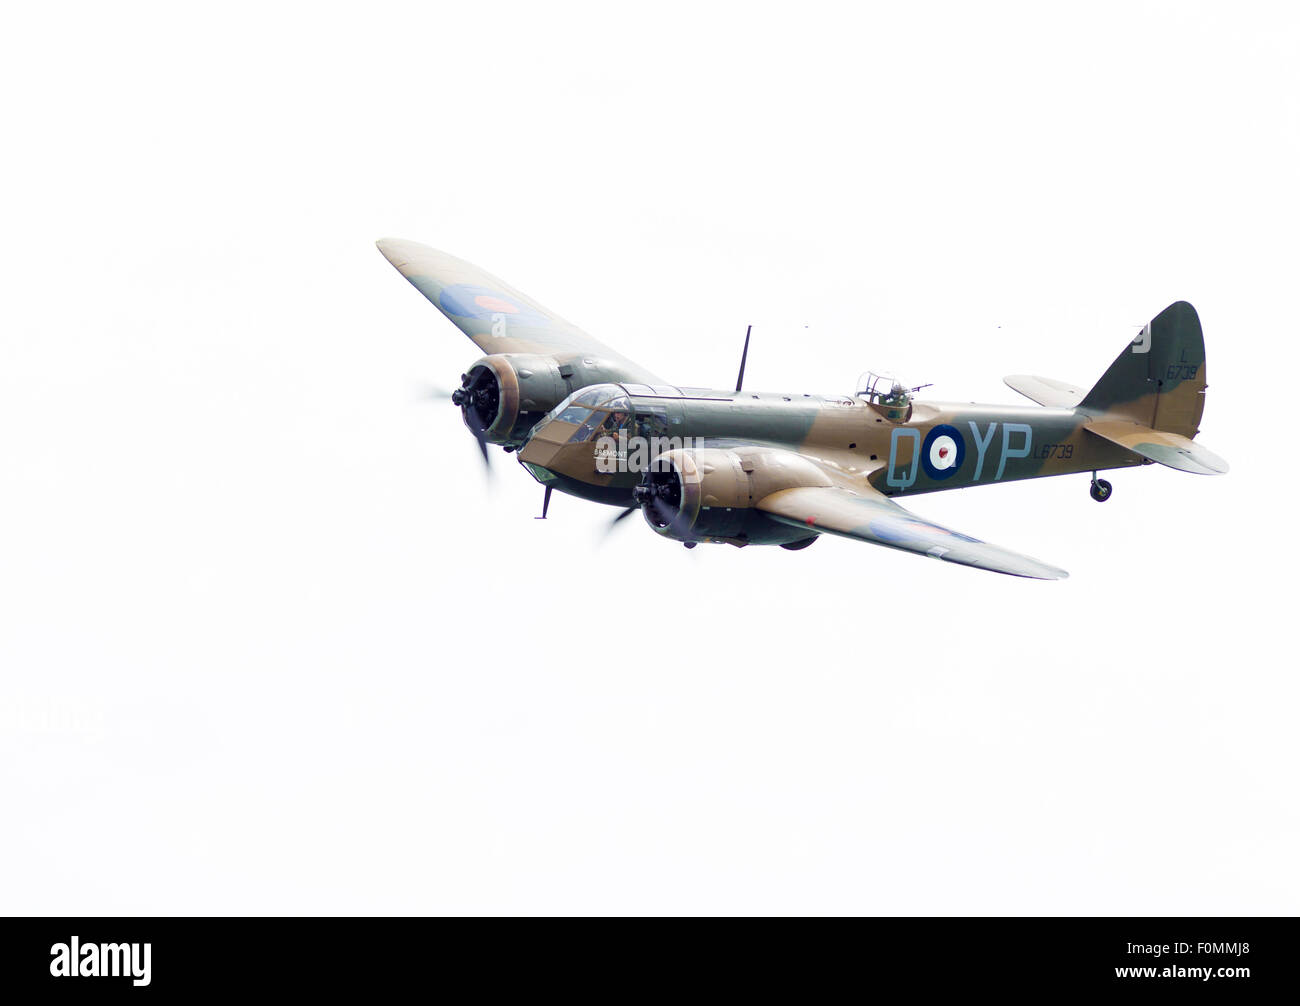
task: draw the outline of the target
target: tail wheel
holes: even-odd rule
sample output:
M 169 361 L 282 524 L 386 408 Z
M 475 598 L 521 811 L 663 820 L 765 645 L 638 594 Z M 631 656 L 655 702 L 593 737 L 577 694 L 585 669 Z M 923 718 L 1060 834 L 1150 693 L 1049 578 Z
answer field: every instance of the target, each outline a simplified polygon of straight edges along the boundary
M 1100 502 L 1105 502 L 1111 497 L 1113 490 L 1112 484 L 1105 480 L 1093 478 L 1090 488 L 1090 494 L 1093 500 Z

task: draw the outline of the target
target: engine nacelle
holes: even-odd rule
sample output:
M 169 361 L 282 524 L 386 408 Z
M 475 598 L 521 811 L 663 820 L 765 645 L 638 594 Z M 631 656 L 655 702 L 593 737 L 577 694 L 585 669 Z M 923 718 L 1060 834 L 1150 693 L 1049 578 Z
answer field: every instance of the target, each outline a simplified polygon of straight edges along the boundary
M 521 353 L 488 355 L 476 361 L 462 378 L 462 384 L 452 398 L 461 407 L 464 421 L 472 431 L 481 431 L 487 442 L 517 447 L 522 445 L 533 426 L 573 391 L 592 385 L 612 382 L 621 383 L 631 379 L 626 364 L 574 354 L 548 355 Z
M 755 507 L 758 501 L 782 489 L 832 486 L 830 478 L 814 463 L 793 452 L 756 447 L 680 449 L 659 454 L 634 492 L 648 524 L 658 533 L 685 542 L 786 545 L 809 540 L 814 534 L 775 520 Z
M 570 392 L 560 372 L 560 367 L 552 357 L 532 354 L 495 354 L 479 359 L 462 378 L 462 386 L 452 398 L 461 408 L 465 424 L 473 431 L 480 431 L 490 443 L 518 446 L 532 427 Z

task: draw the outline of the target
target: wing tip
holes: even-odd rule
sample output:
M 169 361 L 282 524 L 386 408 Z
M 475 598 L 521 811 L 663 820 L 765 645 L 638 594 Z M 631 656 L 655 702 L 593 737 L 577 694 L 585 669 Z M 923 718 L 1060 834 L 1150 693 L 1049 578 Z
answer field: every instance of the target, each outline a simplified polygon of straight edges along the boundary
M 423 247 L 416 243 L 405 239 L 390 237 L 383 237 L 375 240 L 375 245 L 382 255 L 395 267 L 399 269 L 412 257 L 412 252 Z
M 416 276 L 443 277 L 449 276 L 464 277 L 468 281 L 489 283 L 504 287 L 501 281 L 490 276 L 480 269 L 445 252 L 416 241 L 389 236 L 377 239 L 374 244 L 392 266 L 409 279 Z
M 1038 560 L 1025 557 L 1030 564 L 1031 573 L 1022 574 L 1036 579 L 1056 581 L 1068 579 L 1070 575 L 1068 571 Z
M 984 565 L 976 567 L 982 570 L 1005 573 L 1013 576 L 1044 581 L 1056 581 L 1068 579 L 1070 575 L 1068 571 L 1032 560 L 1030 564 L 1017 568 L 1009 568 L 1005 566 L 998 566 Z

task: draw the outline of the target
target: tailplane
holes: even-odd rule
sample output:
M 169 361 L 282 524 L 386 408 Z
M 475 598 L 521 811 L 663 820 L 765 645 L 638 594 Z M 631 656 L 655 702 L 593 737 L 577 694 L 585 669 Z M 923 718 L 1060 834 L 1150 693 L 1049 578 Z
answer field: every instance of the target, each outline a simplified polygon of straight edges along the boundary
M 1203 446 L 1179 434 L 1158 430 L 1125 420 L 1117 421 L 1094 421 L 1083 426 L 1086 431 L 1129 450 L 1145 459 L 1177 470 L 1196 474 L 1213 475 L 1226 473 L 1230 468 L 1226 461 Z

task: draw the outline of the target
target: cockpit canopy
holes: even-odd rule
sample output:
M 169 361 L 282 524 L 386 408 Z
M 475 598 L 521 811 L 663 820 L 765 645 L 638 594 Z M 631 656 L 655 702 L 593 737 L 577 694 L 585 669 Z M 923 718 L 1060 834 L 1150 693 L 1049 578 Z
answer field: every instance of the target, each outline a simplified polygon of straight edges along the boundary
M 586 387 L 571 394 L 558 404 L 534 429 L 540 428 L 553 420 L 577 426 L 569 442 L 583 441 L 592 437 L 598 429 L 604 432 L 613 432 L 624 424 L 631 409 L 631 403 L 623 387 L 617 384 L 602 384 Z
M 590 386 L 576 391 L 563 400 L 533 428 L 534 435 L 552 421 L 577 427 L 566 439 L 571 444 L 608 436 L 618 436 L 621 430 L 629 436 L 650 437 L 667 435 L 669 426 L 668 412 L 663 400 L 681 398 L 681 392 L 674 388 L 614 384 L 610 383 Z
M 616 410 L 628 411 L 631 407 L 627 394 L 620 384 L 600 384 L 584 388 L 571 394 L 562 401 L 545 417 L 544 422 L 555 419 L 565 422 L 582 424 L 589 418 L 593 409 L 598 407 L 606 412 Z

